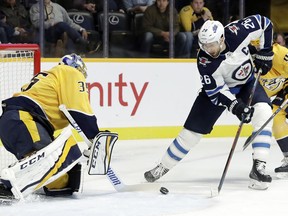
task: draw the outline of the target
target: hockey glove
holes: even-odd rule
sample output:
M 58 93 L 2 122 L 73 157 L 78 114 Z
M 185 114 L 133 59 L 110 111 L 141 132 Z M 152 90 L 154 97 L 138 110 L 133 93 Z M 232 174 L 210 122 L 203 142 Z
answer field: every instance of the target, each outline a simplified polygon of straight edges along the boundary
M 244 103 L 242 101 L 235 99 L 237 100 L 232 101 L 231 106 L 230 104 L 229 111 L 231 112 L 238 117 L 239 120 L 242 121 L 242 118 L 244 123 L 249 123 L 251 120 L 254 112 L 254 108 L 253 107 L 249 107 Z
M 262 50 L 258 51 L 255 55 L 254 63 L 257 70 L 258 72 L 260 68 L 262 71 L 261 75 L 265 75 L 266 74 L 271 70 L 272 66 L 272 62 L 274 54 L 272 50 L 272 49 L 264 50 Z

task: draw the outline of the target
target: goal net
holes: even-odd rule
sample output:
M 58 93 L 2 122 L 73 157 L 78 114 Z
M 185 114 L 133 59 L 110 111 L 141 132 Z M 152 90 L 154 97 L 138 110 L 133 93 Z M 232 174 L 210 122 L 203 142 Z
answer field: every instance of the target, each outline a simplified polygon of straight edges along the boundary
M 5 99 L 11 97 L 14 93 L 19 92 L 22 86 L 30 81 L 33 76 L 40 71 L 40 61 L 41 55 L 39 46 L 36 44 L 0 44 L 0 102 Z M 5 150 L 0 140 L 0 171 L 5 167 L 17 160 L 12 154 Z M 0 110 L 0 116 L 2 113 L 2 107 Z

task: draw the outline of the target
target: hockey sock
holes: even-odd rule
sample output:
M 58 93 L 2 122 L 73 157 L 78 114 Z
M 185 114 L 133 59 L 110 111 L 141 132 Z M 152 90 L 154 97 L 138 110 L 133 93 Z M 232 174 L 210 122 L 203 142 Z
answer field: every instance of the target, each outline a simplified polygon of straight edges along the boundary
M 254 151 L 253 155 L 253 159 L 257 159 L 266 162 L 269 155 L 270 147 L 272 139 L 272 120 L 259 134 L 254 140 L 252 144 L 253 151 Z M 254 131 L 256 131 L 263 125 L 266 120 L 265 117 L 270 116 L 271 112 L 271 108 L 268 104 L 264 103 L 258 103 L 254 105 L 254 109 L 255 109 L 252 121 L 252 125 L 254 129 Z
M 278 139 L 276 140 L 284 156 L 287 157 L 288 155 L 288 137 L 286 137 L 282 139 Z
M 200 140 L 203 134 L 199 134 L 188 130 L 184 128 L 183 128 L 179 135 L 175 138 L 166 151 L 163 157 L 161 162 L 166 168 L 170 169 L 173 167 L 181 160 L 185 157 L 192 147 L 196 145 Z

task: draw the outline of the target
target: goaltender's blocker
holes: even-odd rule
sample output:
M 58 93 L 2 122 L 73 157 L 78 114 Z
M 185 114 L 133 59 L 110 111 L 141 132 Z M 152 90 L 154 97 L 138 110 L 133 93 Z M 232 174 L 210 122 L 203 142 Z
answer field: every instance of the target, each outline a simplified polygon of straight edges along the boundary
M 112 152 L 114 145 L 118 138 L 118 134 L 106 131 L 104 132 L 99 132 L 97 136 L 94 138 L 93 143 L 90 150 L 90 153 L 88 161 L 88 174 L 91 175 L 106 175 L 108 171 L 110 164 L 112 153 Z

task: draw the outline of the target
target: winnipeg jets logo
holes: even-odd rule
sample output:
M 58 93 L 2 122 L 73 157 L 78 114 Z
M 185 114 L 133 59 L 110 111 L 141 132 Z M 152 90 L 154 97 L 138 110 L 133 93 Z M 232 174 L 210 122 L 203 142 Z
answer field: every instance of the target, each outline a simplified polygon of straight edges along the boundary
M 268 89 L 270 91 L 274 91 L 278 89 L 281 89 L 282 88 L 285 81 L 285 78 L 281 77 L 276 77 L 278 78 L 269 79 L 261 78 L 261 82 L 262 82 L 264 88 Z
M 204 66 L 205 66 L 210 63 L 212 62 L 210 61 L 205 57 L 200 57 L 199 60 L 199 64 L 203 65 Z
M 217 25 L 214 25 L 212 29 L 214 33 L 216 33 L 218 28 Z
M 252 69 L 250 62 L 248 62 L 242 65 L 234 71 L 233 76 L 234 79 L 241 81 L 247 79 L 251 73 L 251 69 Z
M 233 33 L 237 35 L 238 33 L 239 27 L 235 26 L 236 25 L 232 25 L 227 28 Z

